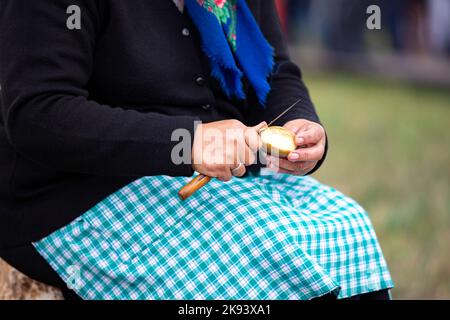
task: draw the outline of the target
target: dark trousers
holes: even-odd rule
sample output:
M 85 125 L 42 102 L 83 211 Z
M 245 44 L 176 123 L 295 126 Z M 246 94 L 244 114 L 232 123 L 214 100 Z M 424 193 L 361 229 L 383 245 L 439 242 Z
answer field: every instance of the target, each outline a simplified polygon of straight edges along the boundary
M 18 247 L 11 249 L 6 249 L 0 250 L 0 257 L 13 267 L 29 277 L 35 280 L 54 287 L 59 288 L 62 292 L 66 300 L 82 300 L 71 290 L 69 290 L 64 282 L 32 245 L 31 244 L 26 246 Z M 381 291 L 358 295 L 345 300 L 389 300 L 390 298 L 388 290 L 383 290 Z M 335 294 L 329 294 L 322 297 L 314 299 L 315 300 L 329 301 L 336 300 Z

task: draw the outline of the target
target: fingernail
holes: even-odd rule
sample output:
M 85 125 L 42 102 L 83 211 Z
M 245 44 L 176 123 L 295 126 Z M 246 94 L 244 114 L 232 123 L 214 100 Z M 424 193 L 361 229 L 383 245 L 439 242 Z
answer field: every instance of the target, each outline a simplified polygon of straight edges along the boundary
M 302 137 L 297 137 L 296 142 L 297 140 L 297 144 L 301 144 L 304 143 L 305 139 Z
M 297 160 L 301 157 L 299 155 L 295 153 L 291 153 L 289 156 L 290 159 L 293 160 Z

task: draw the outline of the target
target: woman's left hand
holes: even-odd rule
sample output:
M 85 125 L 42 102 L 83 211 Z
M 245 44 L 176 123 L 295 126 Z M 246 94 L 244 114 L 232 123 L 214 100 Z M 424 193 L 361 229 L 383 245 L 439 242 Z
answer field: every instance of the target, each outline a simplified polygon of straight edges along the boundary
M 267 159 L 267 167 L 279 173 L 286 173 L 296 175 L 305 175 L 312 171 L 323 157 L 325 152 L 326 140 L 326 134 L 324 129 L 320 124 L 302 119 L 287 122 L 284 127 L 292 131 L 296 134 L 296 144 L 299 148 L 293 152 L 290 153 L 287 159 L 281 159 L 268 156 Z

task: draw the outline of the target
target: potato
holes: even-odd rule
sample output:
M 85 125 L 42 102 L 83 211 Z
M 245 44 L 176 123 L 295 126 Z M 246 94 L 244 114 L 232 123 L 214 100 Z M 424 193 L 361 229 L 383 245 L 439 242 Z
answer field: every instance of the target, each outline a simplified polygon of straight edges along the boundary
M 297 149 L 295 142 L 295 134 L 291 131 L 282 127 L 274 126 L 263 129 L 260 133 L 262 144 L 262 149 L 268 154 L 278 157 L 282 158 L 286 158 L 291 152 Z

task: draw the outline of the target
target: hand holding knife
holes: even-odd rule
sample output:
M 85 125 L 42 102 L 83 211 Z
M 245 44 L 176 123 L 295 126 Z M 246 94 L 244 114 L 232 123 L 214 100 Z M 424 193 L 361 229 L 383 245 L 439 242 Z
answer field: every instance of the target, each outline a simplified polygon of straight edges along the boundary
M 180 190 L 178 194 L 181 200 L 185 200 L 192 196 L 194 193 L 209 183 L 213 178 L 200 174 L 192 180 L 185 186 Z M 266 129 L 272 125 L 291 110 L 299 103 L 303 100 L 299 98 L 296 102 L 286 109 L 279 115 L 274 119 L 265 127 L 258 132 L 259 134 Z

